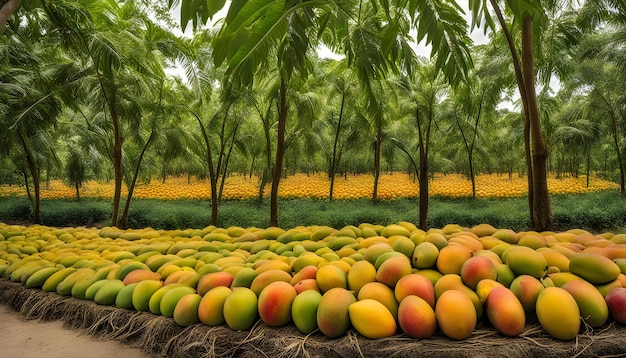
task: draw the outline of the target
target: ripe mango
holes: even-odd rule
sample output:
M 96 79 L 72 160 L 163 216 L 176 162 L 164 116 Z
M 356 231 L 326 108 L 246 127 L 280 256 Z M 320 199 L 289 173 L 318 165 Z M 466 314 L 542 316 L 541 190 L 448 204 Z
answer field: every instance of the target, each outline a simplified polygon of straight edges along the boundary
M 94 301 L 99 304 L 104 305 L 114 305 L 117 295 L 125 286 L 121 280 L 110 280 L 102 286 L 97 292 L 94 297 Z
M 570 260 L 569 271 L 583 278 L 594 285 L 599 285 L 608 283 L 615 280 L 621 272 L 619 266 L 609 258 L 598 254 L 585 252 L 574 255 Z
M 132 302 L 132 294 L 138 283 L 132 283 L 127 285 L 119 291 L 116 297 L 115 304 L 116 308 L 132 309 L 134 308 Z
M 321 332 L 328 337 L 335 338 L 344 335 L 350 327 L 350 323 L 348 307 L 357 300 L 353 293 L 343 288 L 333 288 L 324 293 L 318 307 L 316 315 L 317 324 Z
M 563 340 L 570 340 L 575 338 L 579 332 L 581 319 L 580 318 L 580 312 L 577 304 L 574 298 L 565 289 L 558 287 L 546 287 L 540 293 L 537 299 L 536 306 L 536 311 L 537 317 L 542 328 L 552 337 Z
M 100 288 L 110 280 L 106 279 L 102 279 L 93 283 L 89 286 L 85 292 L 85 299 L 89 300 L 93 300 L 95 296 L 95 295 Z
M 498 272 L 494 263 L 491 259 L 485 256 L 472 256 L 463 263 L 460 274 L 464 284 L 475 290 L 477 283 L 484 279 L 496 280 Z
M 439 250 L 435 244 L 428 242 L 423 242 L 418 245 L 415 248 L 412 255 L 412 263 L 413 267 L 420 269 L 425 269 L 434 267 L 436 263 L 439 254 Z
M 288 283 L 292 281 L 292 276 L 284 271 L 280 270 L 268 270 L 256 276 L 251 283 L 250 288 L 254 293 L 258 296 L 265 287 L 271 283 L 277 281 L 283 281 Z
M 404 276 L 412 273 L 412 268 L 410 260 L 404 255 L 400 254 L 400 256 L 396 256 L 389 258 L 383 262 L 377 270 L 376 275 L 376 281 L 383 283 L 391 288 L 394 288 L 398 280 Z
M 398 310 L 398 323 L 403 332 L 407 335 L 414 338 L 427 338 L 433 335 L 437 327 L 437 321 L 434 309 L 427 301 L 418 296 L 411 295 L 407 296 L 400 302 Z
M 269 326 L 276 327 L 287 324 L 291 319 L 291 309 L 292 303 L 296 296 L 296 292 L 293 286 L 289 283 L 280 281 L 276 281 L 271 283 L 263 289 L 258 298 L 258 312 L 261 319 Z
M 544 289 L 544 284 L 536 278 L 530 275 L 521 275 L 516 277 L 510 285 L 510 289 L 518 299 L 526 312 L 531 312 L 535 311 L 537 298 L 540 292 Z
M 536 251 L 528 247 L 522 246 L 514 246 L 502 253 L 503 257 L 503 260 L 511 269 L 516 275 L 529 275 L 538 279 L 544 276 L 547 270 L 547 262 L 543 255 Z
M 505 286 L 498 282 L 494 280 L 488 279 L 484 279 L 479 282 L 476 287 L 475 291 L 477 294 L 481 302 L 484 305 L 491 290 L 496 287 L 505 287 Z
M 563 285 L 562 288 L 569 292 L 575 300 L 578 306 L 582 318 L 588 325 L 595 328 L 603 325 L 607 320 L 609 316 L 609 312 L 607 304 L 603 296 L 594 285 L 584 280 L 573 280 Z
M 506 336 L 517 336 L 523 332 L 525 325 L 525 309 L 512 291 L 505 287 L 494 287 L 488 294 L 485 304 L 485 311 L 488 318 L 492 325 L 502 334 Z
M 223 309 L 224 319 L 229 328 L 236 330 L 244 330 L 249 329 L 256 320 L 258 315 L 257 306 L 257 295 L 250 289 L 243 287 L 238 287 L 233 289 L 231 293 L 225 298 Z
M 442 294 L 436 302 L 435 313 L 439 327 L 444 334 L 451 339 L 460 340 L 466 339 L 472 334 L 477 322 L 476 310 L 472 301 L 464 292 L 452 289 L 444 292 Z
M 316 276 L 316 280 L 319 288 L 323 293 L 333 288 L 338 287 L 346 289 L 348 287 L 347 276 L 343 270 L 336 266 L 328 264 L 317 269 Z
M 370 282 L 374 282 L 376 279 L 376 271 L 375 266 L 368 261 L 362 260 L 354 263 L 348 272 L 347 279 L 348 284 L 348 288 L 358 295 L 359 290 L 366 284 Z
M 175 306 L 173 313 L 173 318 L 176 323 L 181 326 L 188 326 L 195 323 L 199 321 L 198 308 L 203 297 L 196 293 L 191 293 L 186 295 L 179 299 Z
M 181 285 L 170 290 L 165 293 L 160 301 L 159 306 L 160 314 L 166 317 L 172 317 L 176 306 L 180 299 L 184 296 L 188 294 L 196 293 L 194 288 L 182 284 Z
M 391 312 L 381 303 L 373 299 L 363 299 L 349 305 L 348 309 L 350 321 L 352 325 L 359 333 L 368 338 L 373 339 L 388 337 L 394 335 L 397 328 L 395 319 Z
M 472 252 L 466 247 L 462 245 L 454 244 L 440 249 L 436 264 L 437 269 L 443 274 L 455 274 L 460 275 L 462 266 L 465 261 L 472 257 Z
M 145 280 L 140 282 L 139 282 L 133 291 L 131 299 L 133 307 L 138 311 L 149 311 L 149 302 L 152 295 L 164 285 L 160 280 Z
M 229 288 L 224 286 L 216 286 L 205 294 L 199 304 L 198 309 L 198 317 L 199 321 L 208 326 L 217 326 L 224 323 L 224 304 L 227 297 L 233 291 Z
M 317 311 L 323 295 L 318 291 L 314 290 L 307 290 L 297 295 L 292 303 L 291 312 L 291 317 L 297 329 L 304 334 L 309 334 L 318 328 L 317 323 Z
M 417 296 L 423 299 L 433 308 L 435 307 L 435 295 L 434 286 L 428 278 L 419 274 L 410 274 L 401 278 L 397 283 L 394 289 L 394 294 L 397 301 L 401 303 L 405 298 L 411 295 Z
M 365 299 L 373 299 L 379 302 L 385 306 L 393 316 L 393 317 L 397 317 L 398 305 L 398 301 L 396 300 L 394 292 L 391 288 L 384 284 L 379 282 L 370 282 L 362 287 L 357 296 L 357 300 L 361 301 Z
M 238 271 L 234 276 L 232 281 L 229 287 L 245 287 L 250 288 L 252 282 L 256 277 L 258 275 L 254 269 L 250 267 L 244 267 Z
M 123 282 L 127 285 L 145 280 L 161 280 L 161 275 L 148 269 L 137 269 L 139 270 L 134 270 L 126 274 L 123 280 Z
M 210 290 L 215 287 L 219 286 L 223 286 L 230 287 L 230 286 L 234 279 L 233 275 L 227 272 L 219 271 L 220 272 L 209 273 L 201 277 L 198 282 L 196 288 L 198 294 L 203 296 Z

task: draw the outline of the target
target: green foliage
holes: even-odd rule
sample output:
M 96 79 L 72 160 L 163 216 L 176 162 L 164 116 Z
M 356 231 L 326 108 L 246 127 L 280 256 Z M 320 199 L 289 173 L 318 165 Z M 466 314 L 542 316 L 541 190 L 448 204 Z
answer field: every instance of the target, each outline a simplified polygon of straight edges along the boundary
M 387 225 L 401 221 L 417 222 L 418 200 L 402 199 L 391 201 L 380 201 L 375 205 L 366 199 L 348 201 L 340 200 L 332 202 L 308 199 L 280 200 L 279 222 L 282 228 L 290 228 L 302 225 L 326 225 L 337 228 L 364 223 Z M 508 228 L 518 231 L 528 230 L 530 226 L 526 198 L 504 199 L 457 199 L 430 198 L 429 227 L 439 228 L 451 223 L 467 227 L 482 223 L 488 223 L 498 228 Z M 609 231 L 620 232 L 626 227 L 626 201 L 613 191 L 580 195 L 557 195 L 553 197 L 553 208 L 556 230 L 563 231 L 574 228 L 580 228 L 595 232 Z M 151 227 L 158 229 L 202 228 L 210 223 L 210 201 L 189 200 L 160 201 L 152 199 L 134 199 L 129 216 L 129 227 L 136 228 Z M 111 207 L 107 200 L 85 199 L 78 202 L 71 200 L 42 200 L 42 223 L 49 226 L 110 225 Z M 269 202 L 260 205 L 252 201 L 225 201 L 221 202 L 218 227 L 234 226 L 263 228 L 268 226 L 269 214 Z M 22 197 L 0 198 L 0 222 L 23 223 L 31 218 L 31 210 L 28 200 Z

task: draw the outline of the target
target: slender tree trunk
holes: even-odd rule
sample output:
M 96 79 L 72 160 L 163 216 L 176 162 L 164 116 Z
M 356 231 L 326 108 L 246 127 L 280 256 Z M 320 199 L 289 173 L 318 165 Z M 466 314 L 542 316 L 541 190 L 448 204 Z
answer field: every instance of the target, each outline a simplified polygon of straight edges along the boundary
M 272 101 L 269 102 L 265 116 L 262 116 L 261 112 L 257 109 L 262 120 L 265 139 L 265 167 L 262 173 L 259 185 L 259 190 L 257 202 L 260 205 L 263 201 L 265 187 L 268 181 L 272 167 L 271 148 L 270 123 L 269 124 L 270 117 L 270 113 L 272 106 Z
M 223 169 L 221 174 L 221 178 L 219 190 L 218 202 L 221 202 L 222 198 L 223 191 L 224 189 L 226 176 L 227 174 L 227 170 L 229 162 L 235 142 L 235 139 L 239 124 L 237 123 L 235 126 L 233 130 L 231 143 L 230 143 L 228 151 L 224 159 L 223 165 Z
M 34 198 L 28 193 L 32 203 L 34 204 L 33 221 L 34 224 L 41 224 L 40 205 L 40 184 L 39 171 L 36 164 L 35 159 L 28 146 L 25 139 L 23 134 L 20 129 L 18 133 L 26 158 L 29 171 L 33 181 Z M 28 192 L 28 186 L 27 177 L 25 173 L 25 183 Z
M 210 142 L 206 129 L 199 116 L 192 111 L 192 113 L 196 119 L 198 121 L 206 148 L 207 162 L 208 167 L 211 190 L 211 225 L 217 225 L 218 213 L 218 209 L 217 192 L 215 189 L 217 186 L 217 180 L 215 170 L 213 164 Z
M 122 142 L 121 127 L 115 103 L 116 101 L 116 95 L 113 93 L 109 102 L 109 109 L 113 126 L 114 134 L 113 162 L 114 170 L 114 195 L 113 202 L 112 225 L 117 227 L 118 223 L 118 219 L 121 196 L 121 191 L 123 179 L 122 156 Z
M 0 6 L 0 35 L 2 35 L 5 30 L 7 21 L 10 17 L 18 8 L 20 4 L 21 0 L 5 0 Z
M 530 124 L 530 134 L 532 142 L 533 196 L 533 202 L 532 213 L 534 228 L 539 231 L 551 230 L 553 226 L 552 210 L 550 194 L 548 189 L 547 176 L 547 171 L 548 149 L 543 137 L 537 99 L 534 79 L 535 75 L 533 45 L 533 21 L 531 16 L 527 15 L 523 20 L 522 39 L 522 61 L 524 80 L 524 86 L 528 104 Z
M 329 197 L 329 201 L 333 202 L 333 198 L 335 175 L 338 164 L 337 149 L 340 134 L 343 115 L 345 104 L 345 100 L 346 96 L 345 91 L 342 96 L 338 121 L 335 135 L 332 155 L 329 175 L 330 179 Z
M 618 120 L 617 115 L 614 110 L 611 104 L 611 100 L 606 98 L 600 91 L 597 91 L 607 107 L 611 121 L 611 132 L 614 146 L 616 153 L 618 164 L 620 171 L 620 192 L 623 197 L 626 196 L 625 185 L 625 174 L 626 170 L 624 167 L 624 163 L 621 152 L 619 144 L 620 141 L 618 129 Z
M 380 158 L 381 152 L 382 130 L 382 118 L 377 124 L 377 128 L 376 137 L 374 145 L 374 181 L 372 197 L 372 202 L 377 205 L 378 202 L 378 186 L 380 174 Z
M 271 190 L 270 207 L 270 226 L 278 226 L 278 190 L 281 177 L 284 158 L 285 138 L 285 131 L 287 115 L 287 107 L 286 98 L 287 86 L 284 79 L 281 77 L 280 87 L 278 119 L 277 142 L 273 177 Z
M 419 190 L 419 211 L 418 215 L 419 227 L 422 230 L 427 230 L 428 224 L 427 215 L 428 217 L 429 196 L 428 192 L 429 188 L 428 169 L 428 146 L 427 148 L 428 135 L 429 129 L 425 134 L 422 128 L 420 121 L 420 113 L 418 108 L 416 108 L 416 122 L 418 130 L 419 150 L 419 170 L 418 174 Z
M 77 201 L 80 201 L 80 184 L 77 180 L 74 184 L 75 184 L 76 198 Z

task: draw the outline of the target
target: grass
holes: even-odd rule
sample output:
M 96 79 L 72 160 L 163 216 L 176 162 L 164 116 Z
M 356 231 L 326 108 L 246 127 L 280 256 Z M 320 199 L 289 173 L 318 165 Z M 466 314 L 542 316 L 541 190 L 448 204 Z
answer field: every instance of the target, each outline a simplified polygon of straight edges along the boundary
M 403 221 L 418 222 L 418 201 L 413 199 L 402 199 L 391 201 L 381 201 L 375 205 L 368 200 L 336 201 L 332 202 L 308 199 L 279 200 L 279 225 L 284 228 L 313 225 L 326 225 L 338 228 L 348 225 L 358 225 L 365 222 L 386 225 Z M 469 227 L 481 223 L 488 223 L 496 227 L 518 230 L 528 230 L 530 226 L 527 198 L 503 199 L 443 199 L 435 197 L 430 200 L 428 226 L 440 228 L 448 224 L 458 224 Z M 554 222 L 557 230 L 562 231 L 577 227 L 595 232 L 609 231 L 620 232 L 626 231 L 626 202 L 617 191 L 600 192 L 575 195 L 556 195 L 552 197 Z M 158 229 L 201 228 L 209 225 L 210 213 L 210 201 L 182 200 L 162 201 L 150 199 L 133 199 L 128 223 L 132 228 L 150 227 Z M 56 200 L 42 200 L 41 215 L 43 225 L 62 227 L 67 226 L 101 226 L 110 225 L 111 201 L 84 198 L 80 201 Z M 267 227 L 269 222 L 269 199 L 259 206 L 253 201 L 225 201 L 220 205 L 218 226 Z M 23 197 L 0 197 L 0 222 L 28 224 L 32 217 L 30 203 Z

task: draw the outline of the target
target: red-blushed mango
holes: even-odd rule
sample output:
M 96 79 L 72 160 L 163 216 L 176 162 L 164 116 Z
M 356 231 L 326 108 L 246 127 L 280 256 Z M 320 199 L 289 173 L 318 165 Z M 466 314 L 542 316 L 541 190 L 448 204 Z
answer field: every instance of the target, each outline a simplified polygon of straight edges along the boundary
M 290 282 L 290 284 L 294 285 L 301 281 L 305 279 L 315 279 L 318 268 L 318 267 L 313 265 L 309 265 L 302 268 L 296 273 L 292 275 L 292 279 Z
M 131 300 L 134 308 L 138 311 L 149 311 L 149 302 L 152 295 L 158 290 L 163 287 L 162 281 L 152 280 L 145 280 L 140 282 L 139 282 L 133 291 Z
M 485 304 L 486 315 L 493 326 L 502 334 L 506 336 L 517 336 L 523 332 L 525 325 L 525 312 L 524 308 L 513 292 L 507 288 L 502 286 L 500 287 L 494 287 L 488 294 Z
M 291 319 L 291 309 L 292 303 L 297 294 L 293 286 L 289 283 L 280 281 L 276 281 L 271 283 L 263 289 L 258 298 L 258 312 L 260 317 L 268 326 L 277 327 L 287 324 Z
M 444 334 L 451 339 L 462 340 L 470 337 L 476 325 L 477 321 L 476 311 L 472 300 L 462 291 L 452 289 L 444 292 L 442 294 L 436 302 L 435 313 L 439 327 Z
M 536 311 L 537 317 L 542 328 L 552 337 L 563 340 L 570 340 L 575 338 L 579 332 L 581 320 L 578 306 L 574 298 L 565 290 L 559 287 L 546 287 L 540 293 L 537 299 L 536 306 Z
M 290 283 L 292 279 L 292 276 L 284 271 L 280 270 L 268 270 L 256 276 L 250 285 L 250 289 L 258 296 L 265 287 L 271 283 L 277 281 L 281 281 L 285 282 Z
M 604 297 L 594 285 L 584 280 L 572 280 L 561 287 L 570 293 L 577 303 L 581 316 L 585 322 L 585 323 L 594 328 L 602 326 L 607 320 L 609 316 L 609 311 Z
M 377 270 L 376 275 L 376 281 L 383 283 L 391 288 L 394 288 L 398 280 L 403 277 L 407 275 L 412 273 L 412 268 L 410 260 L 406 256 L 402 255 L 392 257 L 384 261 Z
M 302 280 L 294 285 L 293 286 L 297 294 L 299 294 L 305 291 L 309 290 L 320 291 L 317 281 L 314 277 L 310 279 L 306 279 Z
M 460 275 L 462 266 L 465 261 L 472 257 L 472 252 L 466 247 L 462 245 L 449 245 L 441 249 L 440 249 L 436 264 L 437 269 L 443 274 L 455 274 Z
M 234 279 L 234 276 L 227 272 L 222 271 L 218 272 L 209 273 L 201 277 L 198 282 L 196 288 L 197 292 L 200 296 L 204 296 L 207 292 L 214 288 L 218 286 L 223 286 L 230 287 Z
M 184 296 L 188 294 L 196 293 L 194 288 L 185 285 L 181 285 L 170 290 L 165 293 L 162 298 L 159 304 L 160 314 L 166 317 L 173 317 L 174 310 L 179 300 Z
M 481 303 L 485 303 L 489 294 L 493 288 L 498 287 L 505 287 L 505 286 L 498 282 L 494 280 L 488 279 L 484 279 L 479 282 L 476 287 L 475 291 L 480 299 Z
M 528 247 L 522 246 L 514 246 L 502 253 L 503 260 L 517 276 L 522 275 L 529 275 L 539 279 L 544 276 L 547 270 L 547 261 L 540 253 Z
M 179 271 L 174 272 L 165 279 L 164 284 L 166 286 L 175 283 L 179 283 L 191 287 L 195 289 L 200 278 L 196 271 L 184 269 Z
M 304 334 L 309 334 L 318 328 L 317 321 L 317 311 L 323 295 L 318 291 L 312 290 L 307 290 L 297 295 L 292 303 L 291 312 L 291 317 L 294 324 L 299 331 Z
M 175 307 L 173 314 L 173 318 L 176 323 L 181 326 L 188 326 L 195 323 L 199 321 L 198 311 L 199 305 L 203 297 L 196 293 L 192 293 L 184 296 L 178 301 Z
M 347 279 L 348 284 L 348 288 L 358 295 L 359 290 L 366 284 L 370 282 L 374 282 L 376 279 L 376 270 L 374 265 L 368 261 L 362 260 L 354 263 L 348 272 Z
M 461 277 L 457 274 L 445 274 L 435 283 L 434 287 L 436 300 L 438 300 L 445 291 L 452 290 L 457 290 L 462 292 L 466 294 L 466 295 L 474 305 L 476 317 L 479 318 L 483 315 L 483 305 L 477 293 L 463 283 Z
M 626 288 L 619 287 L 613 289 L 604 297 L 608 307 L 609 311 L 610 317 L 618 323 L 622 325 L 626 325 Z
M 424 299 L 433 309 L 435 306 L 435 295 L 434 286 L 428 278 L 419 274 L 410 274 L 401 278 L 397 283 L 394 289 L 394 294 L 397 302 L 402 302 L 407 296 L 414 295 Z
M 395 297 L 394 291 L 389 287 L 382 283 L 378 282 L 370 282 L 362 287 L 357 296 L 357 300 L 372 299 L 378 301 L 385 306 L 394 317 L 397 317 L 398 306 L 398 302 Z
M 346 289 L 348 286 L 346 273 L 340 268 L 336 266 L 328 264 L 317 269 L 316 276 L 316 280 L 319 288 L 323 293 L 333 288 L 337 287 Z
M 496 266 L 491 259 L 485 256 L 472 256 L 463 263 L 460 274 L 464 284 L 475 290 L 477 283 L 484 279 L 496 280 L 497 276 L 497 271 Z
M 148 269 L 140 269 L 138 270 L 134 270 L 130 272 L 125 276 L 123 281 L 125 285 L 129 285 L 129 284 L 138 282 L 146 280 L 154 280 L 161 281 L 161 275 Z
M 529 275 L 520 275 L 514 279 L 509 288 L 520 301 L 526 312 L 531 312 L 535 311 L 537 298 L 540 293 L 544 288 L 544 286 L 541 281 L 534 277 Z
M 348 309 L 350 321 L 353 327 L 362 335 L 371 339 L 375 339 L 389 337 L 395 334 L 397 327 L 395 318 L 385 305 L 373 299 L 363 299 L 349 305 Z
M 198 309 L 198 317 L 199 321 L 208 326 L 218 326 L 224 323 L 224 304 L 226 299 L 232 291 L 230 288 L 223 286 L 216 286 L 205 294 L 199 304 Z
M 424 269 L 433 268 L 436 264 L 439 253 L 439 248 L 434 244 L 430 242 L 422 242 L 416 246 L 413 252 L 412 257 L 412 263 L 413 267 L 420 269 Z
M 437 326 L 437 319 L 433 307 L 426 301 L 418 296 L 410 295 L 407 296 L 400 302 L 398 310 L 398 323 L 402 331 L 407 335 L 413 338 L 427 338 L 432 336 L 436 330 Z
M 229 328 L 236 330 L 244 330 L 249 329 L 256 320 L 258 315 L 257 302 L 258 304 L 257 295 L 251 289 L 244 287 L 238 287 L 233 289 L 231 293 L 225 298 L 223 309 L 224 319 Z
M 619 266 L 609 258 L 598 254 L 590 253 L 579 253 L 570 258 L 569 271 L 583 278 L 594 285 L 599 285 L 608 283 L 616 279 L 621 272 Z
M 333 288 L 324 293 L 318 307 L 316 315 L 317 324 L 320 331 L 327 337 L 334 338 L 344 335 L 350 327 L 350 323 L 348 307 L 357 300 L 353 293 L 343 288 Z

